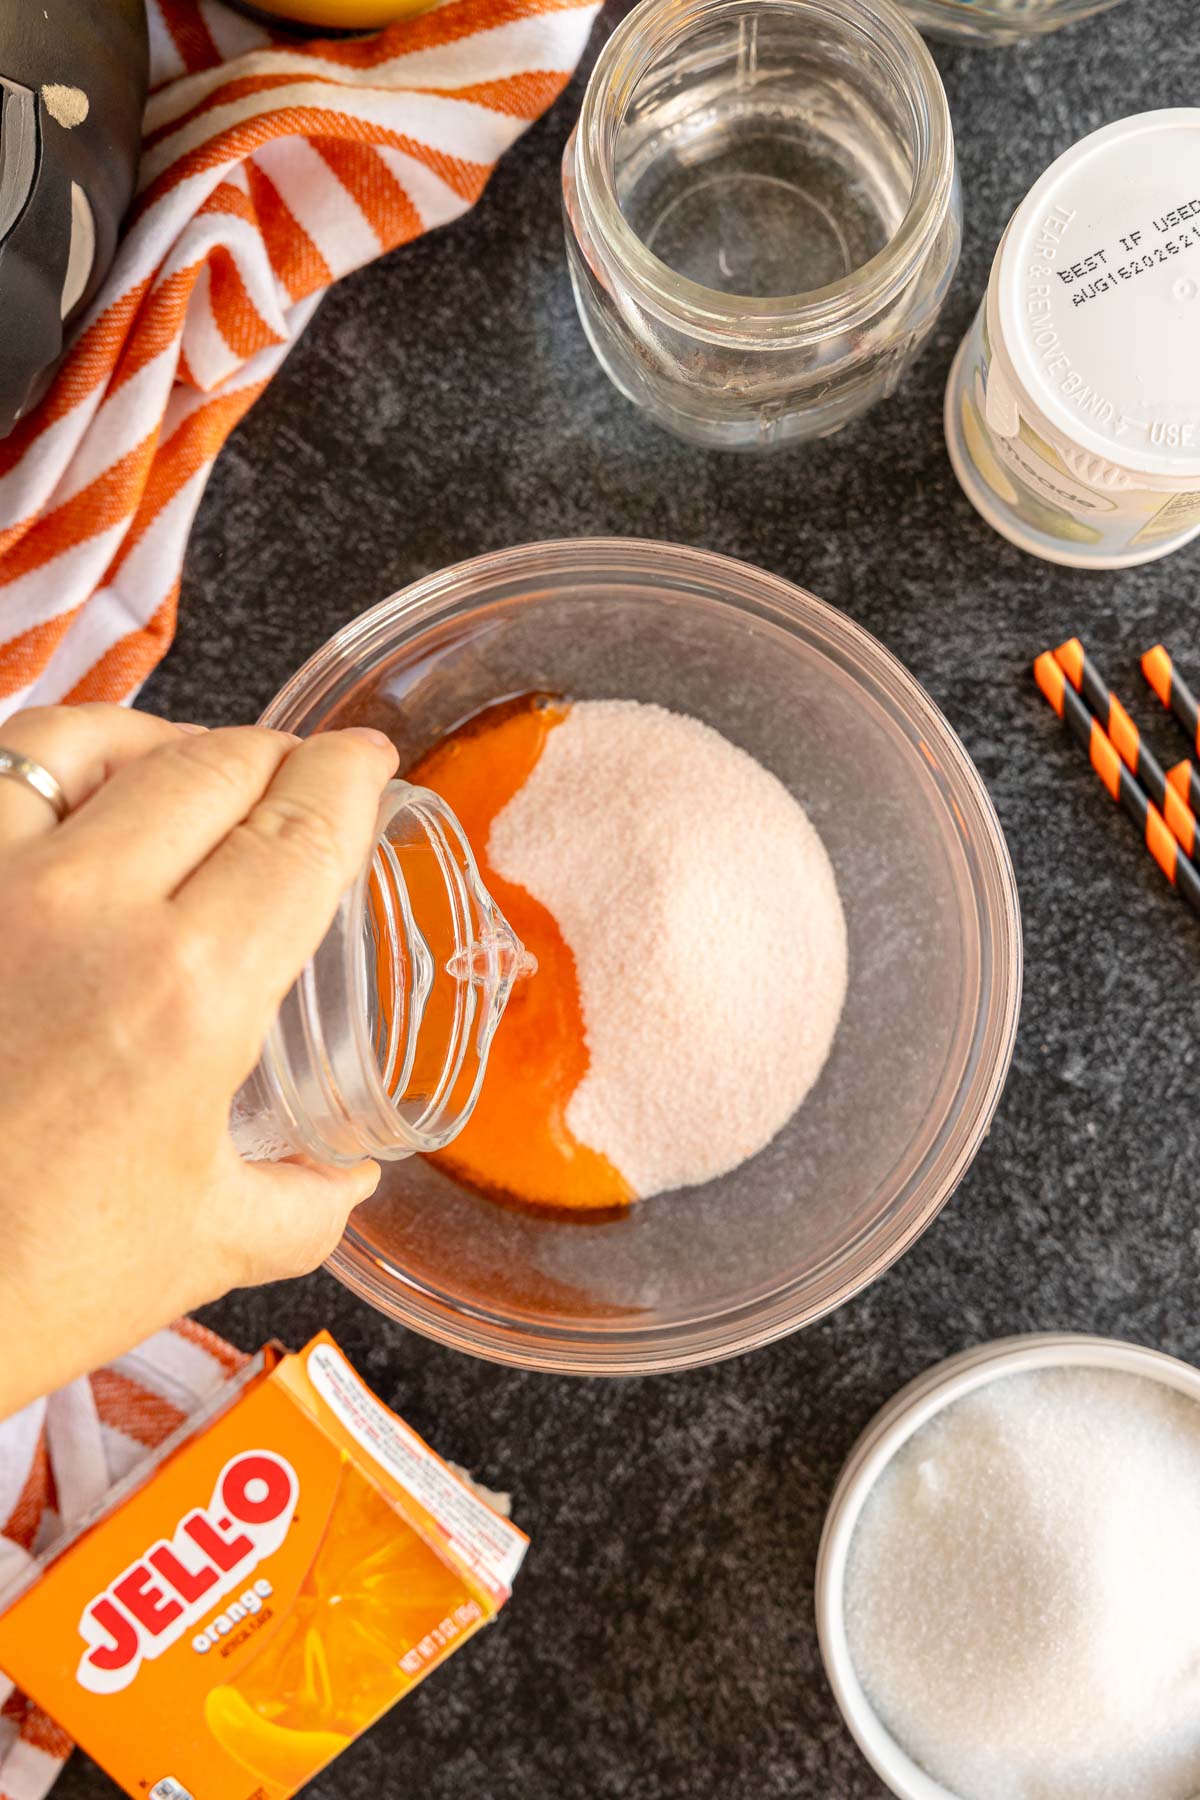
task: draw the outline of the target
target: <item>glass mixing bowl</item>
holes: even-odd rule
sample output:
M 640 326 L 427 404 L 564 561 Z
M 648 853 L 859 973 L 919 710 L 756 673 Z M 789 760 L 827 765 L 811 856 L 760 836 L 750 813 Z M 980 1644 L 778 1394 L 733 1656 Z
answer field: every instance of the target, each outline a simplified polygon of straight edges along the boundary
M 350 1288 L 384 1312 L 439 1342 L 507 1364 L 581 1374 L 640 1373 L 701 1365 L 780 1338 L 837 1307 L 887 1268 L 929 1224 L 959 1182 L 985 1135 L 1008 1071 L 1020 1002 L 1021 944 L 1018 898 L 1003 835 L 982 781 L 939 710 L 887 650 L 844 616 L 787 582 L 715 554 L 643 541 L 581 541 L 539 544 L 488 555 L 423 579 L 350 623 L 295 675 L 265 713 L 263 722 L 302 734 L 355 723 L 385 729 L 399 746 L 403 769 L 479 707 L 527 690 L 652 701 L 702 719 L 771 768 L 810 813 L 832 858 L 846 912 L 851 960 L 847 1002 L 828 1063 L 805 1104 L 768 1148 L 723 1179 L 595 1219 L 504 1206 L 463 1187 L 419 1157 L 386 1165 L 378 1194 L 357 1210 L 330 1267 Z

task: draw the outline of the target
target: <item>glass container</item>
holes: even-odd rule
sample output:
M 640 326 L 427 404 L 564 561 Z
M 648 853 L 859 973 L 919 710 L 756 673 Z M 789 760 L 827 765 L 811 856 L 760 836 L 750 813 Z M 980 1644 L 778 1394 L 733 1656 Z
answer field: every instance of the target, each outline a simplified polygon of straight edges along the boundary
M 369 1156 L 385 1162 L 440 1149 L 461 1130 L 476 1103 L 492 1039 L 515 978 L 534 968 L 481 882 L 472 851 L 449 807 L 429 791 L 399 781 L 389 784 L 381 805 L 378 840 L 372 858 L 343 900 L 327 935 L 278 1010 L 258 1065 L 235 1099 L 230 1125 L 236 1146 L 247 1159 L 268 1159 L 300 1152 L 325 1163 L 352 1163 Z
M 580 317 L 596 357 L 621 392 L 677 436 L 705 447 L 760 451 L 835 432 L 893 390 L 936 320 L 958 258 L 961 230 L 953 138 L 945 93 L 929 51 L 889 0 L 643 0 L 615 31 L 600 55 L 564 158 L 563 187 L 568 260 Z
M 1049 33 L 1073 22 L 1092 17 L 1118 4 L 1120 0 L 898 0 L 921 29 L 933 37 L 984 44 L 1004 44 Z
M 357 1210 L 330 1267 L 354 1291 L 391 1316 L 447 1345 L 509 1364 L 589 1375 L 693 1367 L 773 1340 L 832 1310 L 877 1276 L 923 1232 L 962 1177 L 987 1131 L 1011 1057 L 1020 993 L 1020 921 L 1013 875 L 1001 830 L 980 777 L 937 707 L 887 651 L 847 618 L 787 582 L 719 556 L 662 544 L 619 540 L 549 543 L 496 553 L 422 579 L 348 625 L 294 677 L 268 709 L 264 722 L 303 734 L 355 723 L 388 731 L 408 768 L 471 714 L 505 696 L 533 692 L 652 701 L 702 720 L 757 758 L 797 796 L 821 834 L 839 883 L 849 934 L 849 994 L 828 1064 L 809 1097 L 768 1149 L 719 1180 L 601 1216 L 517 1208 L 481 1196 L 423 1157 L 387 1163 L 378 1193 Z

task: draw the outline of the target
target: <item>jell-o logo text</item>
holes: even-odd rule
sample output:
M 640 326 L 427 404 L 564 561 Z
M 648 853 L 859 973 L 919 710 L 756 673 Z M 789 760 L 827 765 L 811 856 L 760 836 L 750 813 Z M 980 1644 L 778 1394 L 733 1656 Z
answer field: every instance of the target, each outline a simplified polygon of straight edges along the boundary
M 87 1647 L 76 1670 L 76 1682 L 93 1693 L 108 1694 L 123 1690 L 135 1677 L 143 1661 L 160 1656 L 283 1542 L 294 1514 L 299 1485 L 293 1466 L 276 1453 L 260 1449 L 241 1453 L 226 1464 L 217 1480 L 210 1503 L 183 1516 L 171 1538 L 158 1540 L 85 1607 L 78 1627 Z

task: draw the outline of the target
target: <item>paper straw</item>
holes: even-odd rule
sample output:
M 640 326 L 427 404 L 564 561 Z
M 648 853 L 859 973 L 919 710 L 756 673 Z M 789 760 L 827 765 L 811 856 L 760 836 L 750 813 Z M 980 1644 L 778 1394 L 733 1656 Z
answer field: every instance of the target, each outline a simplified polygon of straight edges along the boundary
M 1167 826 L 1190 858 L 1195 858 L 1198 828 L 1196 815 L 1188 799 L 1168 783 L 1166 774 L 1117 695 L 1109 688 L 1078 638 L 1071 638 L 1054 652 L 1055 659 L 1076 691 L 1105 730 L 1122 761 L 1162 813 Z
M 1189 760 L 1185 759 L 1167 771 L 1167 780 L 1170 785 L 1187 803 L 1194 813 L 1200 813 L 1200 779 L 1193 764 Z
M 1193 749 L 1200 753 L 1200 705 L 1187 684 L 1175 669 L 1171 657 L 1162 644 L 1157 644 L 1143 655 L 1141 662 L 1143 674 L 1163 705 L 1172 712 L 1186 734 Z
M 1116 749 L 1100 721 L 1093 716 L 1069 682 L 1051 651 L 1040 654 L 1034 665 L 1035 678 L 1041 692 L 1083 748 L 1113 801 L 1120 805 L 1138 827 L 1146 845 L 1162 872 L 1193 909 L 1200 913 L 1200 874 L 1169 830 L 1162 815 L 1123 764 Z

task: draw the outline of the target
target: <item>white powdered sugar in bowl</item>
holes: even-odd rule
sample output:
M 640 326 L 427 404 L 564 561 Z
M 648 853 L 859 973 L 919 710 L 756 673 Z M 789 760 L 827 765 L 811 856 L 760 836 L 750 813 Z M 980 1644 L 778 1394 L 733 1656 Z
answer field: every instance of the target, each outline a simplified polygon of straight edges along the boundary
M 523 887 L 550 911 L 575 959 L 590 1066 L 569 1102 L 566 1123 L 577 1140 L 607 1156 L 639 1198 L 719 1177 L 767 1145 L 801 1104 L 822 1071 L 836 1031 L 847 986 L 847 931 L 832 867 L 818 833 L 797 801 L 773 774 L 710 727 L 657 706 L 628 701 L 580 701 L 550 734 L 532 773 L 492 823 L 487 857 L 504 878 Z

